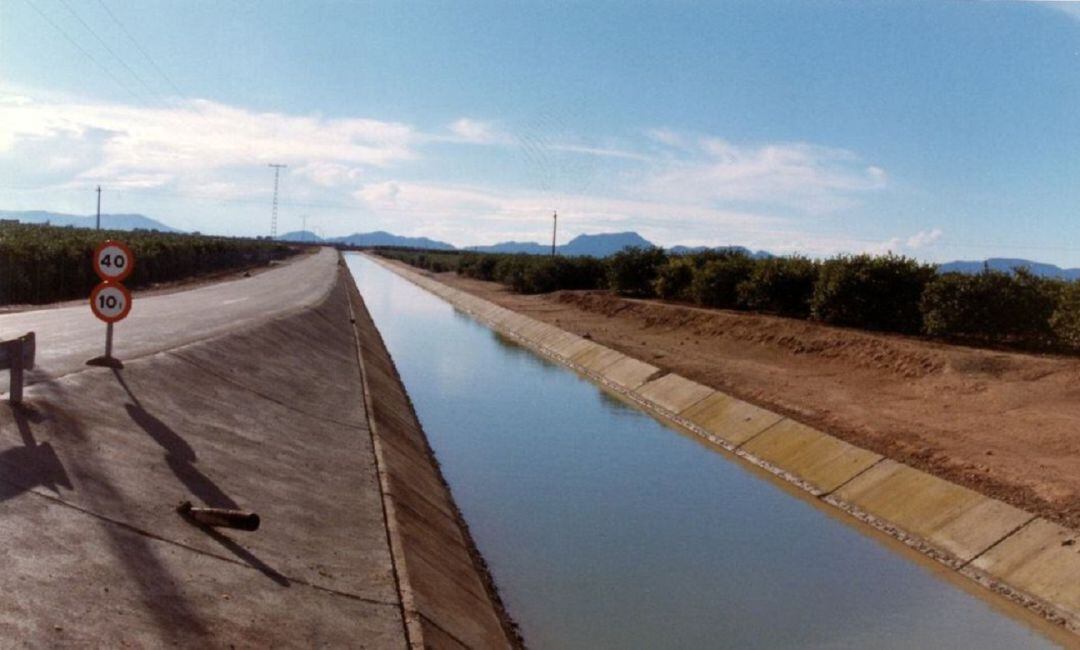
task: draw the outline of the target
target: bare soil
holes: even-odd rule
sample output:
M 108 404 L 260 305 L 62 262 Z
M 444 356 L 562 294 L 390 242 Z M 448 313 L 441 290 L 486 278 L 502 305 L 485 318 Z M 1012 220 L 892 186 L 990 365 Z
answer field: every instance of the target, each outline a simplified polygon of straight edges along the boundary
M 617 350 L 829 432 L 855 444 L 1075 528 L 1080 528 L 1080 358 L 982 349 L 836 327 L 800 320 L 621 298 L 606 292 L 563 292 L 534 296 L 517 295 L 498 284 L 461 278 L 450 272 L 433 277 L 516 311 L 563 328 Z

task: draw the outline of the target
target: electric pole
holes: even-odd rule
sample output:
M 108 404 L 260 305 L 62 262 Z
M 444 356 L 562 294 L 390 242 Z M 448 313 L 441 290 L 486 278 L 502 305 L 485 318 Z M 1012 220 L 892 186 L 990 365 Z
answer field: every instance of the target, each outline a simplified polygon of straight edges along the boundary
M 553 215 L 553 231 L 552 242 L 551 255 L 554 256 L 556 255 L 556 245 L 557 223 L 557 209 Z
M 273 163 L 268 166 L 275 169 L 274 184 L 274 190 L 272 208 L 271 233 L 271 239 L 276 239 L 276 233 L 278 210 L 278 194 L 280 170 L 288 166 L 284 164 L 273 164 Z
M 96 230 L 101 230 L 101 194 L 102 190 L 100 185 L 96 188 L 97 196 L 97 207 L 96 226 Z
M 310 241 L 310 237 L 308 235 L 306 226 L 307 216 L 305 213 L 302 217 L 302 231 L 304 239 Z

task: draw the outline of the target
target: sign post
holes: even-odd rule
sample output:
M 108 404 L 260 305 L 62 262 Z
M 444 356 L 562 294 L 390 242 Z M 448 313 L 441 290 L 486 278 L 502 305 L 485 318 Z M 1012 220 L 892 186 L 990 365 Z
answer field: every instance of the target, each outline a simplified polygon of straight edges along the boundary
M 36 346 L 36 339 L 33 331 L 23 336 L 7 341 L 0 341 L 0 370 L 10 369 L 9 400 L 13 405 L 21 403 L 23 395 L 24 378 L 23 374 L 25 370 L 32 370 L 34 366 Z
M 131 250 L 121 242 L 109 240 L 98 246 L 94 254 L 94 270 L 102 281 L 92 291 L 90 297 L 90 305 L 94 315 L 107 324 L 106 331 L 105 355 L 87 361 L 87 365 L 109 367 L 118 369 L 123 367 L 122 361 L 113 357 L 113 327 L 115 323 L 125 318 L 131 310 L 132 298 L 130 292 L 122 283 L 132 272 L 135 261 Z

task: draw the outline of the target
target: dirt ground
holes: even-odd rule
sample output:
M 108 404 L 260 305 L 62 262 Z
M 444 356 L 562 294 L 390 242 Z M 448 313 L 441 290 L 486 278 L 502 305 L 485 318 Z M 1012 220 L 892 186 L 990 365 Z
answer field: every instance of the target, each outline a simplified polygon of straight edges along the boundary
M 499 284 L 466 279 L 446 273 L 434 275 L 445 283 L 581 335 L 589 335 L 592 340 L 827 431 L 853 443 L 1008 502 L 1074 528 L 1080 528 L 1080 358 L 986 350 L 833 327 L 805 321 L 620 298 L 604 292 L 564 292 L 535 296 L 514 295 Z

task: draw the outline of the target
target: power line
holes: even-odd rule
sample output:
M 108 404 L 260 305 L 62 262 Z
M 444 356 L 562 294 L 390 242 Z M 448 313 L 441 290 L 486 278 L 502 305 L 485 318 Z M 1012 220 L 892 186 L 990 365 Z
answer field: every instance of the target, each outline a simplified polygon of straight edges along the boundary
M 58 0 L 68 11 L 115 60 L 120 63 L 143 88 L 149 93 L 151 97 L 158 95 L 135 70 L 124 61 L 97 33 L 71 6 L 66 0 Z M 156 99 L 161 100 L 160 95 Z
M 30 7 L 58 32 L 74 47 L 78 50 L 89 60 L 98 67 L 115 83 L 120 87 L 129 93 L 144 107 L 148 107 L 146 101 L 129 86 L 116 77 L 111 71 L 96 59 L 61 27 L 51 18 L 46 14 L 31 0 L 24 0 Z
M 141 45 L 138 41 L 102 0 L 97 0 L 100 5 L 113 21 L 134 45 L 138 51 L 142 54 L 154 69 L 165 81 L 178 96 L 183 96 L 184 94 L 158 64 L 155 60 Z

